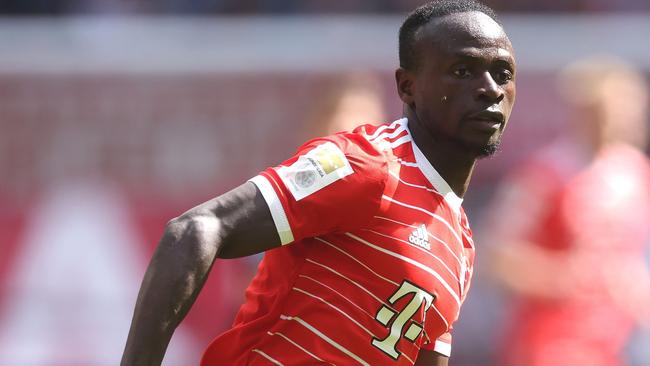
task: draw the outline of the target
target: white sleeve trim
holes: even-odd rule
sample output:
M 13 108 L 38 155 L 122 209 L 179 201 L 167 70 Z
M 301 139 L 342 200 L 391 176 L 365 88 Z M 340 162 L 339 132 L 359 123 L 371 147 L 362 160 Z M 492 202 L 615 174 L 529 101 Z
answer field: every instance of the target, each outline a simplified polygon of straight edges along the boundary
M 260 175 L 258 175 L 250 179 L 249 181 L 256 185 L 260 191 L 268 206 L 282 244 L 283 245 L 293 242 L 294 238 L 286 215 L 281 202 L 279 198 L 268 179 Z
M 448 357 L 450 357 L 451 351 L 451 344 L 438 340 L 436 340 L 434 346 L 434 351 Z

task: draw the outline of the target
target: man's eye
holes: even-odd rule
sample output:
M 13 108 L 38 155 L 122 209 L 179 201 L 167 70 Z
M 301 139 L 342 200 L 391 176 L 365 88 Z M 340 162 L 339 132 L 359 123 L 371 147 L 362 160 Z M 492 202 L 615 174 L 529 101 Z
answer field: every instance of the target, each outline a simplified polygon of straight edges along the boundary
M 504 84 L 512 80 L 513 78 L 513 74 L 511 71 L 503 69 L 505 70 L 503 70 L 498 71 L 495 75 L 495 81 L 500 84 Z
M 455 76 L 459 78 L 466 78 L 470 76 L 470 73 L 468 68 L 464 67 L 458 67 L 453 70 L 454 77 Z

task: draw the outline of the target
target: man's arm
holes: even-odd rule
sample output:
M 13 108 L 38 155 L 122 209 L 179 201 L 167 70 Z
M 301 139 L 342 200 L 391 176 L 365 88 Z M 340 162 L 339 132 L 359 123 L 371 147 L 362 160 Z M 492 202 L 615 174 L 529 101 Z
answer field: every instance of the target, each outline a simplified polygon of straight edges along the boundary
M 424 350 L 421 349 L 419 352 L 418 357 L 414 365 L 415 366 L 448 366 L 448 357 L 434 351 Z
M 120 365 L 160 365 L 174 331 L 191 307 L 201 289 L 216 258 L 234 258 L 258 253 L 279 246 L 280 241 L 268 207 L 261 194 L 254 184 L 248 182 L 231 191 L 196 207 L 170 221 L 147 269 L 140 289 L 125 350 Z

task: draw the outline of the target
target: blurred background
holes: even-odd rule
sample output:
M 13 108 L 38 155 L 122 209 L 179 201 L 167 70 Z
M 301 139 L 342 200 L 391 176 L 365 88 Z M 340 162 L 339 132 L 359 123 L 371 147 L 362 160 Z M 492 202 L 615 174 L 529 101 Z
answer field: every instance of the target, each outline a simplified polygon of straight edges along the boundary
M 114 0 L 9 0 L 0 3 L 0 365 L 116 365 L 121 357 L 140 281 L 166 222 L 186 209 L 227 190 L 290 156 L 304 140 L 364 123 L 387 123 L 401 116 L 401 106 L 394 87 L 393 72 L 397 64 L 397 31 L 406 13 L 424 2 L 416 0 L 347 1 L 243 0 Z M 609 365 L 650 365 L 648 246 L 650 242 L 650 184 L 647 155 L 650 2 L 641 0 L 491 0 L 514 44 L 518 59 L 518 100 L 500 153 L 480 163 L 464 205 L 474 228 L 478 252 L 473 287 L 456 328 L 451 365 Z M 230 325 L 260 257 L 218 261 L 195 307 L 173 337 L 165 365 L 196 365 L 207 342 Z

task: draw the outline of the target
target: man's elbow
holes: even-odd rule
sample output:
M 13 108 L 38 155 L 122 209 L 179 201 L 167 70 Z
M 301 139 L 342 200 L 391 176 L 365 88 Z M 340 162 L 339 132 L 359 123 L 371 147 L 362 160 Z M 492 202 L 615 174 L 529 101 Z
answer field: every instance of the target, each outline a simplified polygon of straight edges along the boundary
M 221 224 L 218 218 L 213 215 L 202 214 L 198 213 L 191 213 L 182 215 L 171 220 L 166 224 L 164 233 L 159 247 L 163 250 L 168 250 L 176 253 L 182 256 L 187 255 L 191 256 L 195 259 L 211 263 L 218 254 L 220 245 L 220 236 Z

